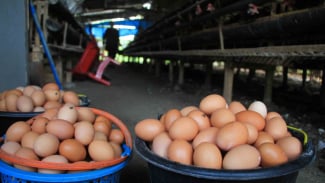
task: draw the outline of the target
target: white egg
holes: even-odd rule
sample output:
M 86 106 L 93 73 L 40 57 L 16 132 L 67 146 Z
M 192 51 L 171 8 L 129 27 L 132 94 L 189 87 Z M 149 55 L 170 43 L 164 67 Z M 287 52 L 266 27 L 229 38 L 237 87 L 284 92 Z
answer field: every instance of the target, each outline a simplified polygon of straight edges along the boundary
M 254 111 L 257 112 L 263 116 L 263 118 L 265 118 L 267 114 L 267 108 L 265 104 L 263 102 L 259 101 L 255 101 L 253 102 L 249 105 L 248 110 Z

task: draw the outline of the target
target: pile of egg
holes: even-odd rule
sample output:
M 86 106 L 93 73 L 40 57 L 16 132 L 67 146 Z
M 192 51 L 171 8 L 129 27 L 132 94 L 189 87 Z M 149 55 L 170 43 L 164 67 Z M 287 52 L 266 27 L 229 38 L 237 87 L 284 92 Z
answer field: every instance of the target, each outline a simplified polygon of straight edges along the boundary
M 61 107 L 57 108 L 48 109 L 43 113 L 34 117 L 27 121 L 17 121 L 10 125 L 5 134 L 5 141 L 1 146 L 1 150 L 17 157 L 47 162 L 60 163 L 69 163 L 112 160 L 121 156 L 122 150 L 121 144 L 124 142 L 124 136 L 121 130 L 114 125 L 109 119 L 100 115 L 96 115 L 89 107 L 76 107 L 71 103 L 64 103 Z M 32 167 L 28 167 L 17 164 L 13 164 L 14 167 L 29 171 L 37 171 L 41 173 L 65 173 L 70 171 L 44 169 Z
M 159 119 L 152 118 L 144 119 L 138 122 L 134 129 L 137 137 L 147 142 L 152 151 L 157 155 L 172 161 L 187 165 L 192 165 L 205 168 L 235 170 L 252 169 L 277 166 L 294 160 L 298 158 L 302 151 L 302 144 L 299 139 L 292 135 L 288 130 L 286 121 L 281 116 L 278 112 L 273 111 L 269 112 L 265 104 L 260 101 L 254 101 L 247 108 L 240 101 L 232 101 L 229 105 L 222 96 L 217 94 L 210 94 L 201 99 L 199 106 L 187 106 L 181 109 L 171 109 L 162 114 Z
M 80 103 L 78 95 L 73 91 L 66 91 L 60 90 L 58 84 L 50 82 L 41 87 L 36 85 L 29 85 L 15 88 L 15 89 L 6 90 L 0 93 L 0 111 L 11 112 L 42 112 L 47 109 L 60 107 L 63 103 L 71 103 L 77 106 L 79 106 Z

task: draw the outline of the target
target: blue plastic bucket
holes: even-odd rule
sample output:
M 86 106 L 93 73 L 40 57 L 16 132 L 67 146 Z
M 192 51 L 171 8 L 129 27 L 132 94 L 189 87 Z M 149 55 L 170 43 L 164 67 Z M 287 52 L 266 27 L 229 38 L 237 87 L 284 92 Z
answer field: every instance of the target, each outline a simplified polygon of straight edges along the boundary
M 9 165 L 1 160 L 0 162 L 1 182 L 4 183 L 59 183 L 63 182 L 76 183 L 119 183 L 120 174 L 121 170 L 126 166 L 130 158 L 131 150 L 128 146 L 124 144 L 123 147 L 123 151 L 122 156 L 129 156 L 126 160 L 118 164 L 108 167 L 100 169 L 94 170 L 75 173 L 55 174 L 46 174 L 42 173 L 30 172 L 15 168 Z

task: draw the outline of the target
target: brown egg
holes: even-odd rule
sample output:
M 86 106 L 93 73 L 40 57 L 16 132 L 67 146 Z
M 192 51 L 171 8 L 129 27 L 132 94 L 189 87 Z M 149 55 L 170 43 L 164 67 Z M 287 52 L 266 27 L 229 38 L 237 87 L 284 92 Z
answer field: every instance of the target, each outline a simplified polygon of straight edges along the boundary
M 1 150 L 2 150 L 7 153 L 13 155 L 18 151 L 18 149 L 22 148 L 21 147 L 20 143 L 12 141 L 6 141 L 5 143 L 1 145 Z
M 192 106 L 187 106 L 181 109 L 180 111 L 183 116 L 187 116 L 190 112 L 194 110 L 198 110 L 199 108 L 196 106 L 194 106 L 190 105 Z
M 23 95 L 23 90 L 17 89 L 10 89 L 12 90 L 8 90 L 5 94 L 5 95 L 12 94 L 17 94 L 15 95 L 19 96 Z
M 25 147 L 23 147 L 19 149 L 18 150 L 15 154 L 15 156 L 27 159 L 34 160 L 39 160 L 38 156 L 35 153 L 32 149 Z M 14 167 L 20 169 L 27 171 L 31 171 L 32 172 L 36 171 L 36 168 L 32 167 L 23 166 L 23 165 L 14 164 Z
M 73 91 L 64 91 L 63 94 L 63 102 L 66 103 L 70 103 L 76 106 L 79 106 L 80 104 L 79 98 L 77 93 Z
M 289 161 L 295 160 L 296 159 L 301 155 L 302 149 L 302 144 L 298 138 L 291 136 L 287 136 L 282 138 L 281 138 L 277 140 L 276 144 L 280 146 L 284 151 L 287 156 Z
M 163 132 L 159 134 L 153 139 L 153 140 L 151 148 L 152 151 L 159 156 L 166 158 L 167 158 L 167 151 L 168 147 L 172 141 L 167 132 Z
M 100 161 L 111 160 L 115 158 L 115 154 L 113 146 L 109 142 L 105 141 L 98 140 L 94 141 L 93 141 L 89 144 L 88 149 L 89 154 L 92 160 L 96 161 Z
M 52 108 L 50 109 L 46 109 L 44 113 L 41 114 L 41 116 L 46 118 L 50 120 L 55 119 L 56 119 L 56 118 L 59 108 Z
M 230 102 L 230 103 L 228 107 L 228 109 L 234 113 L 235 114 L 239 112 L 247 110 L 246 108 L 241 102 L 237 101 L 234 101 Z
M 34 108 L 34 106 L 32 98 L 28 96 L 22 95 L 23 96 L 19 96 L 17 100 L 17 110 L 21 112 L 32 112 Z
M 210 127 L 208 128 L 207 128 L 199 132 L 193 140 L 192 143 L 193 148 L 196 148 L 199 144 L 204 142 L 208 142 L 216 144 L 216 140 L 217 136 L 218 128 L 214 127 Z
M 24 121 L 17 121 L 10 125 L 6 132 L 6 140 L 9 141 L 13 141 L 17 142 L 21 141 L 22 138 L 24 134 L 30 131 L 31 129 L 30 125 Z
M 211 126 L 209 117 L 203 112 L 198 109 L 196 110 L 192 110 L 192 111 L 188 113 L 187 117 L 189 117 L 193 119 L 197 124 L 199 128 L 199 130 L 202 130 L 207 128 Z
M 31 97 L 34 106 L 43 106 L 45 104 L 46 100 L 46 98 L 44 92 L 41 90 L 36 90 L 32 93 Z
M 110 126 L 104 121 L 96 121 L 93 125 L 95 131 L 98 131 L 103 132 L 106 136 L 110 136 L 109 135 L 111 131 L 112 126 Z
M 74 130 L 75 130 L 73 125 L 69 121 L 60 119 L 54 119 L 48 121 L 46 127 L 46 131 L 51 134 L 55 135 L 57 137 L 61 140 L 68 139 L 72 138 L 74 135 Z
M 247 111 L 242 111 L 235 114 L 236 120 L 242 122 L 246 122 L 251 124 L 255 126 L 258 130 L 259 131 L 264 129 L 265 125 L 265 119 L 257 112 L 249 110 L 245 110 Z
M 104 121 L 106 123 L 110 126 L 112 125 L 112 122 L 107 118 L 103 116 L 99 115 L 97 116 L 96 117 L 94 122 L 93 120 L 93 123 L 99 121 Z
M 223 126 L 228 123 L 236 121 L 235 114 L 228 109 L 226 108 L 221 108 L 216 110 L 211 114 L 210 118 L 211 124 L 211 125 L 215 127 L 219 128 Z
M 18 111 L 17 106 L 17 101 L 19 97 L 18 95 L 14 94 L 7 94 L 4 100 L 5 100 L 6 108 L 7 111 L 12 112 L 16 112 Z
M 30 131 L 26 133 L 22 136 L 21 142 L 21 146 L 23 147 L 27 147 L 33 149 L 35 140 L 38 138 L 39 134 L 34 131 Z
M 103 132 L 95 131 L 93 140 L 102 140 L 107 141 L 108 138 Z
M 200 110 L 209 115 L 216 110 L 222 108 L 226 108 L 227 104 L 226 101 L 223 96 L 216 94 L 211 94 L 206 96 L 202 99 L 201 100 L 199 106 Z
M 187 165 L 191 165 L 192 163 L 193 154 L 193 150 L 192 146 L 188 141 L 184 140 L 175 140 L 170 143 L 170 144 L 167 151 L 167 156 L 169 160 L 183 164 Z
M 221 169 L 222 165 L 222 155 L 220 149 L 215 145 L 217 144 L 206 142 L 204 142 L 200 144 L 194 149 L 193 158 L 193 164 L 199 167 L 217 169 Z
M 135 125 L 135 126 L 134 130 L 136 135 L 140 138 L 145 141 L 152 141 L 156 135 L 157 136 L 160 133 L 164 131 L 164 127 L 160 121 L 156 119 L 145 119 L 140 121 Z
M 87 150 L 86 150 L 85 146 L 78 141 L 74 139 L 66 139 L 61 142 L 59 146 L 59 154 L 62 155 L 72 162 L 81 161 L 85 159 L 87 154 Z M 99 149 L 104 151 L 104 146 L 103 149 Z
M 35 140 L 34 144 L 34 148 L 33 148 L 36 154 L 41 157 L 44 157 L 55 154 L 57 152 L 59 145 L 59 140 L 55 135 L 48 133 L 43 133 L 45 134 L 40 134 Z
M 42 87 L 43 92 L 44 91 L 49 89 L 54 90 L 55 90 L 59 91 L 59 87 L 58 84 L 51 82 L 47 83 Z
M 29 96 L 31 96 L 33 92 L 37 90 L 34 85 L 27 85 L 29 86 L 25 86 L 23 90 L 23 95 L 31 97 Z
M 41 116 L 37 116 L 33 118 L 32 117 L 32 122 L 31 127 L 32 131 L 36 132 L 40 134 L 45 133 L 46 131 L 46 126 L 49 120 L 48 118 Z
M 58 110 L 57 117 L 59 119 L 65 120 L 73 124 L 77 121 L 78 117 L 78 113 L 76 108 L 75 105 L 74 105 L 70 103 L 66 103 Z
M 78 115 L 78 117 L 77 121 L 88 121 L 92 123 L 94 123 L 96 118 L 96 115 L 95 114 L 90 108 L 86 107 L 79 107 L 77 111 Z
M 111 145 L 114 151 L 114 157 L 117 158 L 121 157 L 122 151 L 123 153 L 121 145 L 117 143 L 113 142 L 110 142 Z
M 264 131 L 268 133 L 272 136 L 274 140 L 277 140 L 281 138 L 286 136 L 287 134 L 287 125 L 285 121 L 282 117 L 274 117 L 272 118 L 266 122 L 266 125 Z
M 60 155 L 51 155 L 46 157 L 41 160 L 43 162 L 60 163 L 69 163 L 67 159 L 64 156 Z M 47 169 L 39 168 L 38 171 L 39 173 L 54 174 L 58 174 L 65 173 L 65 170 L 59 170 Z
M 217 134 L 216 143 L 220 149 L 225 150 L 223 151 L 228 151 L 232 148 L 239 145 L 244 144 L 246 144 L 248 140 L 248 131 L 245 125 L 245 124 L 235 121 L 237 122 L 232 122 L 227 124 L 220 128 L 219 129 Z
M 178 139 L 186 140 L 189 141 L 193 140 L 199 131 L 199 126 L 198 126 L 196 121 L 189 117 L 180 117 L 173 122 L 169 129 L 169 135 L 173 140 Z
M 41 106 L 36 106 L 35 108 L 34 106 L 33 112 L 44 112 L 45 110 L 45 108 Z
M 121 130 L 119 129 L 112 129 L 109 135 L 108 139 L 110 142 L 114 142 L 120 144 L 122 144 L 124 141 L 124 136 Z
M 257 138 L 254 144 L 255 147 L 257 147 L 264 143 L 274 143 L 274 140 L 272 136 L 266 132 L 264 131 L 259 131 L 258 134 Z
M 7 111 L 6 103 L 5 99 L 0 99 L 0 111 Z
M 47 101 L 58 101 L 58 103 L 61 97 L 60 91 L 59 90 L 47 89 L 48 90 L 44 90 L 44 93 Z
M 285 153 L 279 145 L 272 143 L 264 143 L 257 147 L 261 155 L 261 163 L 262 167 L 270 167 L 280 165 L 285 163 L 288 162 L 288 158 Z
M 93 139 L 95 134 L 95 130 L 93 124 L 87 121 L 81 121 L 76 123 L 75 122 L 74 137 L 74 138 L 84 145 L 88 145 Z
M 266 120 L 267 121 L 274 117 L 282 117 L 278 112 L 272 111 L 270 112 L 268 112 L 265 118 Z
M 245 126 L 246 125 L 248 132 L 248 142 L 246 143 L 251 144 L 255 143 L 256 140 L 258 136 L 258 132 L 257 128 L 253 125 L 249 123 L 245 123 L 244 121 Z
M 175 120 L 181 117 L 182 117 L 182 112 L 181 114 L 180 110 L 176 109 L 172 109 L 168 110 L 165 114 L 164 118 L 164 122 L 166 130 L 169 130 L 170 127 Z
M 261 160 L 261 156 L 258 150 L 253 146 L 247 144 L 243 144 L 233 148 L 225 154 L 223 161 L 223 168 L 229 170 L 234 170 L 253 169 L 257 168 L 260 164 Z

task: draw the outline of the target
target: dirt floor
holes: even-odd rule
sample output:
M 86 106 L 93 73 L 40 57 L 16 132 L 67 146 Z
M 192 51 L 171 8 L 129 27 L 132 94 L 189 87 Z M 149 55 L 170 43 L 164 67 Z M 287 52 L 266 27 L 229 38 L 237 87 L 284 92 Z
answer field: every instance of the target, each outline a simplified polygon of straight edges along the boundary
M 68 89 L 87 95 L 90 100 L 90 106 L 105 110 L 115 115 L 123 121 L 128 127 L 134 137 L 134 125 L 141 120 L 148 118 L 155 118 L 160 114 L 172 108 L 181 108 L 188 105 L 198 105 L 200 100 L 205 96 L 211 93 L 215 93 L 222 94 L 222 85 L 223 79 L 221 74 L 216 73 L 213 77 L 211 88 L 201 87 L 204 79 L 204 74 L 195 70 L 185 72 L 185 85 L 177 89 L 168 82 L 168 76 L 167 72 L 162 72 L 160 77 L 155 77 L 153 73 L 142 67 L 130 64 L 124 64 L 113 68 L 111 66 L 106 69 L 105 76 L 109 77 L 112 84 L 111 86 L 105 86 L 95 81 L 89 79 L 83 80 L 74 80 L 71 86 L 71 82 Z M 279 89 L 274 91 L 274 103 L 268 104 L 269 110 L 279 111 L 291 125 L 304 129 L 313 140 L 315 148 L 318 140 L 318 129 L 325 127 L 324 114 L 315 110 L 315 107 L 311 106 L 313 99 L 309 98 L 304 98 L 300 100 L 296 99 L 305 95 L 301 95 L 295 96 L 288 92 L 284 92 Z M 253 79 L 250 83 L 246 83 L 244 77 L 235 78 L 233 100 L 238 100 L 246 104 L 256 100 L 261 100 L 263 93 L 263 89 L 262 82 L 258 79 Z M 134 150 L 133 155 L 128 165 L 123 169 L 120 179 L 120 183 L 128 183 L 133 182 L 146 183 L 150 182 L 147 164 Z M 320 170 L 318 161 L 313 161 L 310 165 L 299 171 L 297 183 L 304 183 L 308 182 L 321 183 L 325 181 L 325 172 Z M 292 93 L 298 93 L 292 89 Z

